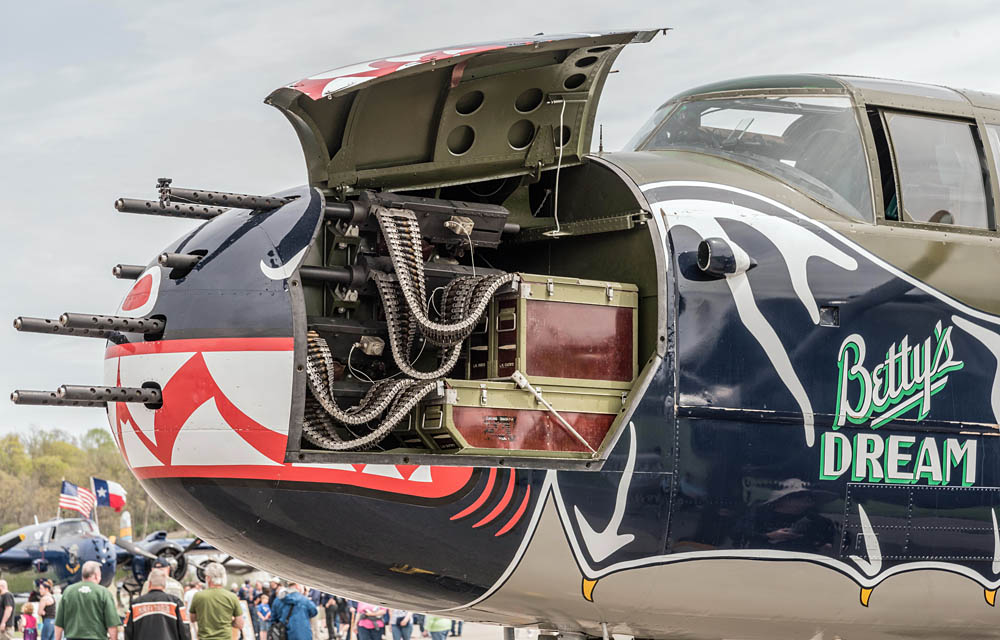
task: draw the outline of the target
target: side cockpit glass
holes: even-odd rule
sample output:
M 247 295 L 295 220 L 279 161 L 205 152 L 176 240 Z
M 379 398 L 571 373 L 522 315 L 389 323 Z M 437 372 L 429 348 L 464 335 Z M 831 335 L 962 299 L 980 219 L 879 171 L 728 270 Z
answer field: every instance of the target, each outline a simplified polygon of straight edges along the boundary
M 872 219 L 872 202 L 869 172 L 859 127 L 849 98 L 836 96 L 783 96 L 693 100 L 663 107 L 656 115 L 663 119 L 638 147 L 642 150 L 695 150 L 732 159 L 772 175 L 804 192 L 835 210 L 857 219 L 868 221 Z
M 986 125 L 986 129 L 992 154 L 993 166 L 994 172 L 1000 175 L 1000 125 Z
M 886 119 L 896 161 L 903 219 L 909 221 L 986 229 L 990 227 L 986 190 L 989 184 L 973 124 L 959 121 L 897 113 L 886 113 Z

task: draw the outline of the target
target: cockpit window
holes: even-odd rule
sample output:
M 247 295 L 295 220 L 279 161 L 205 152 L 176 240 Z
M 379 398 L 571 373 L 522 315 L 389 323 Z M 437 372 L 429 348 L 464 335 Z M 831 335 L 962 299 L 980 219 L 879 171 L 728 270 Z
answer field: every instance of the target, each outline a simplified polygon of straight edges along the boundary
M 660 120 L 642 140 L 634 139 L 638 150 L 662 150 L 679 149 L 696 150 L 736 160 L 768 173 L 794 186 L 835 210 L 860 220 L 872 220 L 870 177 L 860 131 L 849 98 L 836 96 L 784 96 L 698 100 L 667 105 L 655 114 Z
M 989 217 L 986 195 L 988 179 L 976 142 L 974 123 L 896 113 L 888 113 L 886 117 L 895 153 L 901 188 L 902 209 L 910 221 L 952 225 L 984 229 L 989 228 Z
M 72 520 L 59 523 L 56 527 L 56 532 L 55 537 L 60 538 L 68 536 L 78 536 L 91 533 L 94 533 L 92 525 L 89 521 L 77 520 Z

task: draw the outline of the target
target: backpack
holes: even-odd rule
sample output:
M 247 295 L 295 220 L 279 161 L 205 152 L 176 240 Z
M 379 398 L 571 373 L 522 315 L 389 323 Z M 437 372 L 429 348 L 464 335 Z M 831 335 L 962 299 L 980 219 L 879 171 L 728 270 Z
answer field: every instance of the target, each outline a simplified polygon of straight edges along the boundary
M 277 620 L 273 621 L 267 635 L 267 640 L 287 640 L 287 624 L 294 610 L 295 605 L 293 603 L 283 621 Z

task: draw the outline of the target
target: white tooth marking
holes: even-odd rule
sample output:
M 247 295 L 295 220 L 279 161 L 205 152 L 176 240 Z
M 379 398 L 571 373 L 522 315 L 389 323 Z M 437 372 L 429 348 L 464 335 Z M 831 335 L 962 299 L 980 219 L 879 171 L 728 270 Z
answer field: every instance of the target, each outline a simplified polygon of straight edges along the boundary
M 403 477 L 398 470 L 395 465 L 377 464 L 367 464 L 363 469 L 362 473 L 390 478 L 397 479 L 403 479 Z
M 991 513 L 993 525 L 994 547 L 994 557 L 992 563 L 992 572 L 996 574 L 1000 573 L 1000 529 L 998 529 L 998 524 L 995 509 L 991 509 Z
M 431 467 L 427 465 L 419 465 L 409 477 L 409 481 L 427 483 L 432 482 Z
M 628 458 L 619 483 L 614 511 L 606 527 L 600 532 L 595 531 L 583 515 L 577 506 L 573 508 L 579 524 L 581 533 L 588 550 L 595 561 L 600 562 L 633 541 L 635 537 L 633 534 L 619 534 L 635 464 L 636 452 L 636 440 L 634 424 L 630 422 L 629 427 L 630 441 Z
M 858 506 L 863 538 L 866 549 L 867 560 L 855 555 L 851 555 L 850 559 L 856 563 L 864 573 L 870 576 L 874 576 L 881 570 L 882 562 L 882 558 L 877 536 L 874 532 L 864 508 L 860 505 Z
M 314 469 L 318 469 L 333 470 L 351 472 L 356 472 L 356 469 L 352 465 L 344 463 L 291 463 L 291 467 Z

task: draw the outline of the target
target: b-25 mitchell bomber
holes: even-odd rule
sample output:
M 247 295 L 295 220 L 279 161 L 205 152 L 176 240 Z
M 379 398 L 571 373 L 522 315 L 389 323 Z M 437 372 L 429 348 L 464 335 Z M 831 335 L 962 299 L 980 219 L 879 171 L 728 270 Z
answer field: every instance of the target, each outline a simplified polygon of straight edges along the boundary
M 329 590 L 418 610 L 590 638 L 625 632 L 642 638 L 800 638 L 998 635 L 996 596 L 1000 581 L 1000 290 L 993 281 L 1000 259 L 997 225 L 1000 97 L 974 91 L 850 76 L 792 75 L 745 78 L 691 89 L 664 102 L 621 153 L 591 153 L 598 98 L 622 47 L 651 40 L 657 31 L 546 36 L 428 51 L 336 69 L 277 89 L 266 100 L 290 121 L 305 154 L 309 184 L 265 197 L 182 188 L 163 178 L 157 200 L 118 199 L 121 212 L 197 218 L 201 224 L 145 265 L 118 265 L 114 274 L 135 281 L 113 315 L 64 314 L 59 320 L 19 318 L 17 328 L 106 338 L 104 386 L 65 386 L 50 392 L 15 392 L 20 404 L 66 403 L 105 408 L 122 454 L 141 483 L 175 519 L 217 547 L 267 570 Z

